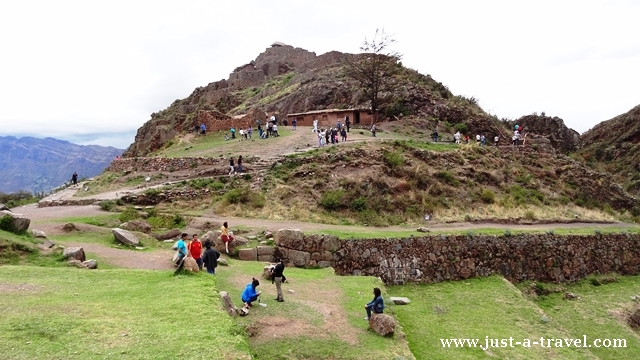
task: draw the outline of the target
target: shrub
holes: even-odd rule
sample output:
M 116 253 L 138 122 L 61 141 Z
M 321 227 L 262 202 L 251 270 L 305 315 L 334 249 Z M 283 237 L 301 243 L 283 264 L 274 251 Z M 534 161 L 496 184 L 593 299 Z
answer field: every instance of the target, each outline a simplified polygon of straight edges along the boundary
M 4 215 L 0 220 L 0 229 L 10 232 L 14 232 L 13 219 L 10 215 Z
M 440 171 L 435 174 L 435 178 L 436 177 L 442 181 L 451 185 L 456 185 L 459 183 L 455 177 L 451 172 L 447 171 Z
M 509 237 L 513 236 L 512 235 L 512 232 L 511 231 L 507 229 L 507 230 L 504 231 L 504 236 Z
M 224 201 L 229 204 L 245 204 L 249 205 L 254 208 L 261 208 L 265 206 L 266 200 L 262 194 L 257 192 L 251 191 L 249 188 L 245 187 L 231 190 L 226 193 L 223 198 Z
M 111 200 L 104 200 L 106 201 L 102 201 L 98 204 L 102 210 L 107 211 L 111 211 L 115 208 L 116 204 L 117 203 Z
M 138 211 L 132 207 L 128 207 L 119 215 L 119 219 L 121 222 L 125 222 L 136 219 L 139 217 Z
M 364 196 L 360 196 L 352 201 L 351 208 L 353 210 L 359 212 L 366 210 L 367 206 L 366 198 Z
M 529 210 L 530 211 L 526 211 L 524 215 L 525 219 L 530 220 L 535 220 L 536 218 L 536 216 L 534 212 Z
M 339 209 L 342 205 L 342 200 L 344 196 L 344 191 L 340 189 L 336 190 L 330 190 L 323 193 L 320 200 L 319 204 L 325 209 L 330 211 Z
M 488 204 L 491 204 L 495 202 L 495 195 L 493 191 L 488 189 L 486 189 L 482 191 L 481 195 L 481 199 L 484 203 Z
M 384 160 L 387 165 L 392 168 L 400 167 L 404 164 L 404 160 L 401 154 L 395 152 L 391 152 L 385 151 L 383 153 Z
M 459 123 L 454 126 L 454 128 L 455 130 L 460 132 L 462 133 L 466 133 L 468 130 L 468 126 L 464 123 Z

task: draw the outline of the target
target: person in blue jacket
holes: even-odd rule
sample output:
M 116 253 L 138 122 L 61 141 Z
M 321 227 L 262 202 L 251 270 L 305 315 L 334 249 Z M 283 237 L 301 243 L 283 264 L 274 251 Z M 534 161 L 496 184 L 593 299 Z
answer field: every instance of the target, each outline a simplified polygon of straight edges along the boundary
M 242 294 L 242 301 L 246 304 L 244 305 L 250 307 L 252 306 L 252 302 L 257 300 L 259 295 L 261 294 L 261 291 L 256 291 L 256 287 L 260 285 L 259 281 L 257 279 L 253 278 L 251 283 L 248 284 Z
M 372 312 L 378 314 L 383 313 L 384 309 L 384 303 L 383 299 L 381 295 L 381 290 L 377 287 L 373 289 L 374 299 L 370 302 L 365 305 L 367 316 L 363 319 L 369 320 Z

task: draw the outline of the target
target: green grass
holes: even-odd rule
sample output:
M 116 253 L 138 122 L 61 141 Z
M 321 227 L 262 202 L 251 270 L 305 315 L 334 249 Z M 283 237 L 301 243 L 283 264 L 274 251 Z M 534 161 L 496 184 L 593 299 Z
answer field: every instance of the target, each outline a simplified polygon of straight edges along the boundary
M 116 227 L 122 223 L 119 219 L 119 213 L 106 213 L 104 214 L 85 217 L 70 217 L 58 218 L 47 221 L 53 223 L 80 223 L 103 227 L 111 228 Z
M 269 306 L 265 308 L 255 306 L 248 317 L 240 319 L 241 323 L 254 331 L 256 327 L 264 327 L 272 321 L 278 321 L 287 324 L 294 322 L 306 324 L 314 329 L 321 328 L 315 336 L 309 336 L 304 326 L 300 332 L 288 333 L 282 336 L 267 337 L 269 341 L 264 341 L 264 337 L 250 337 L 251 352 L 258 359 L 394 359 L 397 355 L 408 359 L 412 357 L 402 337 L 397 335 L 389 338 L 380 337 L 367 329 L 368 323 L 362 319 L 365 314 L 363 305 L 371 300 L 373 286 L 385 288 L 378 279 L 371 277 L 336 277 L 331 269 L 306 269 L 288 268 L 284 271 L 289 283 L 283 284 L 285 303 L 274 302 L 275 287 L 269 282 L 260 278 L 264 264 L 256 262 L 244 262 L 231 260 L 229 268 L 224 268 L 217 273 L 220 290 L 228 291 L 235 304 L 240 306 L 240 297 L 245 285 L 254 277 L 259 278 L 261 283 L 258 289 L 263 291 L 261 298 Z M 339 323 L 344 322 L 346 316 L 346 322 L 334 328 L 334 322 Z M 293 289 L 295 294 L 288 293 L 287 289 Z M 351 342 L 345 340 L 345 336 L 350 338 Z M 328 331 L 322 327 L 328 325 Z M 330 310 L 331 314 L 325 314 Z
M 564 293 L 555 293 L 539 298 L 536 302 L 544 311 L 548 313 L 553 323 L 560 325 L 570 333 L 571 337 L 580 338 L 585 335 L 589 339 L 626 339 L 627 348 L 589 348 L 590 353 L 600 359 L 640 359 L 640 336 L 625 323 L 627 315 L 639 307 L 631 300 L 630 296 L 640 295 L 640 276 L 618 276 L 618 282 L 594 286 L 587 279 L 567 287 L 567 290 L 579 296 L 579 300 L 568 301 L 564 299 Z
M 280 137 L 276 138 L 263 139 L 259 139 L 256 126 L 254 124 L 254 131 L 252 137 L 253 141 L 246 142 L 240 140 L 239 133 L 239 129 L 236 129 L 236 139 L 226 141 L 224 138 L 224 133 L 230 134 L 228 130 L 209 133 L 204 136 L 196 136 L 191 140 L 191 144 L 184 143 L 176 144 L 161 150 L 155 155 L 168 158 L 201 156 L 204 157 L 217 157 L 221 155 L 232 154 L 239 151 L 245 150 L 249 146 L 258 149 L 261 142 L 270 141 L 278 141 L 281 137 L 285 137 L 291 135 L 291 127 L 279 126 L 278 131 Z
M 450 151 L 454 151 L 459 149 L 461 147 L 457 144 L 452 143 L 436 142 L 438 143 L 415 140 L 397 140 L 394 142 L 398 145 L 419 149 L 435 151 L 439 152 Z
M 8 290 L 0 292 L 0 307 L 3 311 L 0 326 L 0 357 L 6 359 L 63 359 L 71 358 L 94 359 L 211 359 L 248 359 L 248 346 L 242 330 L 220 309 L 215 277 L 202 273 L 189 276 L 173 276 L 172 271 L 150 271 L 115 269 L 90 271 L 71 268 L 49 268 L 0 266 L 0 286 Z
M 480 358 L 541 359 L 583 359 L 589 357 L 589 353 L 581 349 L 553 348 L 542 348 L 536 345 L 529 348 L 518 346 L 511 348 L 491 348 L 487 351 L 477 348 L 447 348 L 442 345 L 440 339 L 458 338 L 478 338 L 484 343 L 486 335 L 493 339 L 512 338 L 516 339 L 567 338 L 572 336 L 560 323 L 553 321 L 546 323 L 541 321 L 542 314 L 539 308 L 529 300 L 525 299 L 515 287 L 500 277 L 495 277 L 472 279 L 466 281 L 448 282 L 431 285 L 392 287 L 388 292 L 393 296 L 405 296 L 412 300 L 411 304 L 404 306 L 391 306 L 405 330 L 410 347 L 416 359 L 476 359 Z

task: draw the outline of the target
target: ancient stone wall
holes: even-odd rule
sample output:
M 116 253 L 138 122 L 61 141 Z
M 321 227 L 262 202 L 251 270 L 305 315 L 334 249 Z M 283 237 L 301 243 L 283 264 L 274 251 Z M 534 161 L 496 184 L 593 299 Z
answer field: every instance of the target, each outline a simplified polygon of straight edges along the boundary
M 379 276 L 386 284 L 428 283 L 499 274 L 512 281 L 534 280 L 552 282 L 570 282 L 579 280 L 591 274 L 614 272 L 627 275 L 636 275 L 640 273 L 640 234 L 616 234 L 581 236 L 562 236 L 535 234 L 525 234 L 510 236 L 435 236 L 394 239 L 359 239 L 339 241 L 336 237 L 324 235 L 305 236 L 297 230 L 280 230 L 276 236 L 277 254 L 288 263 L 295 266 L 332 266 L 338 275 L 364 275 Z

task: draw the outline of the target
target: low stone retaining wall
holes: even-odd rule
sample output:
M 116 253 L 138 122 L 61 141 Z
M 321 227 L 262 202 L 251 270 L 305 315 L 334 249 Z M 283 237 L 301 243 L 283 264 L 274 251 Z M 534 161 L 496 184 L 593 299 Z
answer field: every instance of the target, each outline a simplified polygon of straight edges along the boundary
M 562 236 L 535 234 L 525 234 L 510 236 L 435 236 L 386 239 L 367 239 L 339 240 L 336 236 L 320 235 L 305 236 L 298 230 L 280 230 L 276 237 L 276 256 L 281 256 L 288 264 L 300 267 L 311 266 L 332 266 L 338 275 L 364 275 L 379 276 L 386 284 L 428 283 L 499 274 L 512 281 L 534 280 L 550 282 L 573 282 L 592 274 L 614 272 L 626 275 L 636 275 L 640 273 L 640 234 L 616 234 L 581 236 L 566 235 Z
M 39 208 L 55 206 L 79 206 L 90 205 L 95 204 L 99 202 L 99 200 L 93 199 L 74 199 L 70 200 L 59 200 L 45 201 L 41 201 L 37 203 L 37 207 Z
M 135 157 L 133 158 L 123 158 L 112 161 L 106 171 L 116 172 L 129 171 L 157 172 L 160 171 L 175 171 L 192 169 L 203 165 L 214 166 L 221 166 L 228 165 L 228 160 L 220 158 L 191 157 L 183 158 L 142 157 Z

